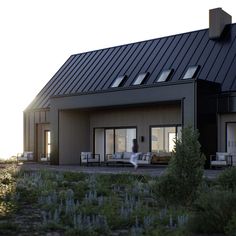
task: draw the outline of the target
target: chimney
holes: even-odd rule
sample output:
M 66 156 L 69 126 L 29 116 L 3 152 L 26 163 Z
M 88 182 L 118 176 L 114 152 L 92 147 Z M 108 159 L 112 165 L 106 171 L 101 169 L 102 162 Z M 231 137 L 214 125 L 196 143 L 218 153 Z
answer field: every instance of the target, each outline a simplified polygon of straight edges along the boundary
M 220 38 L 225 26 L 232 23 L 232 18 L 229 14 L 222 10 L 222 8 L 216 8 L 214 9 L 210 9 L 209 12 L 209 38 L 212 39 L 216 39 Z

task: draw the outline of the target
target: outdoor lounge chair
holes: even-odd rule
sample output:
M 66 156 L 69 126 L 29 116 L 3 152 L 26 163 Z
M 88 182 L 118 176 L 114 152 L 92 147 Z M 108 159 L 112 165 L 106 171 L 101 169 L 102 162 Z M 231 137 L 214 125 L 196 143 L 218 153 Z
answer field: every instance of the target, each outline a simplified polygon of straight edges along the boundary
M 232 156 L 232 155 L 226 152 L 217 152 L 216 155 L 211 155 L 210 158 L 210 168 L 215 167 L 229 167 L 233 165 Z
M 88 166 L 90 164 L 96 163 L 100 165 L 101 161 L 100 163 L 100 154 L 94 154 L 91 152 L 81 152 L 80 159 L 80 165 L 85 164 Z
M 51 155 L 47 154 L 42 153 L 40 156 L 40 161 L 50 161 L 50 156 Z
M 33 152 L 29 151 L 25 151 L 24 153 L 18 153 L 17 156 L 17 161 L 33 161 L 34 157 Z

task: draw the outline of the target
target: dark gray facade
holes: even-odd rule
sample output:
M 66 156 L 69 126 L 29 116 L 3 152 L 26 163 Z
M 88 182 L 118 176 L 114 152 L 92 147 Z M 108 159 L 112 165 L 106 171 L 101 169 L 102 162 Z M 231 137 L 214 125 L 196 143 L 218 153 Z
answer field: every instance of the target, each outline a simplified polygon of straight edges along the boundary
M 74 111 L 71 122 L 77 125 L 75 121 L 80 119 L 79 114 L 81 114 L 81 124 L 87 127 L 87 133 L 78 126 L 77 129 L 87 141 L 83 141 L 80 148 L 76 149 L 78 158 L 81 152 L 93 148 L 93 141 L 90 134 L 89 113 L 106 109 L 119 109 L 152 106 L 157 108 L 174 104 L 178 107 L 180 116 L 175 121 L 183 126 L 190 125 L 199 129 L 202 148 L 207 157 L 218 150 L 226 151 L 227 147 L 226 142 L 220 141 L 219 133 L 220 127 L 220 120 L 224 120 L 224 114 L 231 114 L 230 122 L 236 122 L 235 110 L 236 72 L 236 24 L 229 24 L 224 27 L 222 33 L 213 39 L 209 38 L 209 29 L 202 30 L 156 39 L 105 49 L 73 55 L 70 57 L 27 108 L 24 113 L 24 149 L 34 151 L 39 156 L 37 134 L 42 123 L 49 124 L 52 138 L 51 143 L 52 148 L 51 157 L 51 163 L 60 164 L 60 153 L 63 146 L 61 132 L 66 132 L 61 126 L 67 119 L 70 123 L 67 111 Z M 166 81 L 158 82 L 158 78 L 165 70 L 172 70 Z M 144 82 L 138 85 L 133 85 L 136 78 L 142 73 L 147 73 Z M 126 76 L 120 87 L 115 88 L 111 86 L 119 76 Z M 197 65 L 197 71 L 188 78 L 186 74 L 189 68 Z M 41 113 L 46 110 L 46 119 L 39 120 L 37 113 Z M 75 134 L 71 138 L 76 137 L 79 143 L 80 137 Z M 144 138 L 148 143 L 148 137 Z M 170 119 L 170 123 L 175 123 Z

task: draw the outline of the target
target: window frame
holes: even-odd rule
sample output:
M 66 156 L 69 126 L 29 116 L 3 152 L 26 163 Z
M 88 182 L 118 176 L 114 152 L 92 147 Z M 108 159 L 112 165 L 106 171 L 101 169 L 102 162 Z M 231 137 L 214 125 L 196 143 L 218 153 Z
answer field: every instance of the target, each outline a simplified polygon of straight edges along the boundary
M 127 76 L 125 75 L 120 75 L 122 76 L 118 76 L 112 83 L 110 87 L 111 88 L 117 88 L 122 87 L 125 82 L 127 78 Z
M 93 152 L 95 152 L 95 130 L 98 129 L 104 129 L 104 155 L 108 154 L 106 152 L 106 130 L 113 130 L 113 141 L 114 139 L 113 148 L 113 153 L 108 153 L 111 154 L 115 153 L 115 130 L 120 129 L 135 129 L 136 131 L 136 140 L 138 136 L 138 130 L 137 126 L 115 126 L 117 127 L 111 126 L 113 127 L 94 127 L 93 130 Z
M 161 72 L 155 81 L 155 83 L 161 83 L 166 82 L 170 80 L 174 72 L 174 69 L 170 68 L 172 69 L 166 69 Z M 168 75 L 166 76 L 165 80 L 163 80 L 159 81 L 159 80 L 163 75 L 164 73 Z
M 195 79 L 195 78 L 198 73 L 200 69 L 200 66 L 198 65 L 192 65 L 188 67 L 184 74 L 182 78 L 182 80 Z M 189 71 L 190 70 L 194 70 L 193 73 L 190 74 L 192 74 L 191 77 L 187 76 L 188 73 L 191 73 L 187 71 Z
M 143 85 L 146 81 L 149 75 L 149 72 L 146 72 L 142 73 L 138 74 L 138 75 L 132 84 L 134 86 Z M 141 80 L 138 84 L 137 81 L 140 80 L 139 77 L 140 79 L 141 77 Z
M 149 126 L 149 151 L 152 152 L 152 128 L 175 128 L 175 134 L 177 138 L 177 136 L 178 127 L 180 127 L 182 130 L 183 126 L 180 124 L 167 124 L 165 125 L 153 125 Z

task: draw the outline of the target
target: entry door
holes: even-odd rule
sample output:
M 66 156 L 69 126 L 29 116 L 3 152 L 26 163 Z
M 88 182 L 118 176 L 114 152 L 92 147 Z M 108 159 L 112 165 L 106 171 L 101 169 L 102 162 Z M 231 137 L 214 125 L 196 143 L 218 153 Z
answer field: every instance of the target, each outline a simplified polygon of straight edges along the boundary
M 236 165 L 236 123 L 227 123 L 227 152 L 232 154 L 233 156 L 233 164 Z

